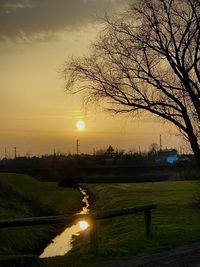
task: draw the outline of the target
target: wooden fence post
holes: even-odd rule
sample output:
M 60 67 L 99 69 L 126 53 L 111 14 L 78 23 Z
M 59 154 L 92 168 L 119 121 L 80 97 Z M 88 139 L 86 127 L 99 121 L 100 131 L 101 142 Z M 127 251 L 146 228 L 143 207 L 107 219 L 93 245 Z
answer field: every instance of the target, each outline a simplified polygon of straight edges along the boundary
M 90 249 L 93 254 L 97 255 L 98 253 L 98 224 L 97 220 L 93 217 L 91 218 L 90 227 Z
M 151 220 L 151 210 L 145 210 L 144 212 L 145 226 L 146 232 L 146 236 L 149 237 L 152 235 L 152 231 Z

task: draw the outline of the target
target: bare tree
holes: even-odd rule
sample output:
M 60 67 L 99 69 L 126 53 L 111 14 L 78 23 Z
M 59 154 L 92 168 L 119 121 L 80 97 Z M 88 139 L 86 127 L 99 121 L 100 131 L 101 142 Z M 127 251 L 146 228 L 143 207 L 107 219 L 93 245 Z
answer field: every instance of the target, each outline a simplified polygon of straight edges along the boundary
M 132 112 L 133 115 L 142 112 L 150 113 L 163 119 L 175 125 L 188 140 L 199 164 L 200 164 L 199 130 L 200 124 L 200 0 L 135 0 L 128 11 L 120 17 L 113 19 L 105 18 L 106 25 L 105 29 L 101 32 L 99 40 L 94 44 L 91 55 L 87 57 L 74 59 L 66 66 L 64 72 L 67 76 L 66 88 L 76 93 L 75 83 L 79 84 L 79 91 L 85 91 L 85 96 L 88 101 L 103 101 L 108 104 L 108 110 L 116 112 Z

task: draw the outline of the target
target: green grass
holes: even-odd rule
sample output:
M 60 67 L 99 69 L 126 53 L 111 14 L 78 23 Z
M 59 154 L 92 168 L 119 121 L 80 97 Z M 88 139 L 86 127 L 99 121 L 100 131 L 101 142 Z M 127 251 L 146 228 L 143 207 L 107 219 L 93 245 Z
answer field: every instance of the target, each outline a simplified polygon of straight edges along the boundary
M 161 205 L 173 204 L 177 204 L 177 201 L 181 201 L 182 204 L 189 204 L 193 196 L 197 189 L 197 183 L 189 181 L 181 181 L 177 182 L 166 182 L 146 183 L 124 184 L 107 184 L 89 185 L 88 187 L 93 193 L 96 197 L 96 200 L 91 208 L 101 210 L 116 208 L 122 208 L 132 206 L 143 205 L 151 203 L 155 203 Z
M 152 212 L 153 235 L 150 239 L 145 236 L 143 214 L 131 215 L 115 218 L 103 221 L 99 225 L 99 256 L 95 257 L 89 253 L 89 242 L 87 232 L 83 233 L 75 245 L 74 249 L 66 257 L 50 259 L 43 262 L 43 266 L 102 266 L 119 258 L 128 257 L 134 255 L 145 255 L 193 242 L 200 240 L 200 209 L 193 205 L 194 195 L 200 191 L 199 183 L 191 181 L 181 181 L 173 182 L 168 182 L 149 183 L 133 184 L 106 184 L 86 185 L 92 191 L 95 196 L 95 201 L 92 206 L 92 209 L 97 211 L 131 207 L 154 203 L 158 205 L 157 209 Z
M 28 176 L 19 174 L 0 174 L 0 219 L 15 218 L 50 215 L 74 213 L 81 208 L 81 195 L 76 189 L 60 187 L 53 183 L 45 183 Z M 0 238 L 0 256 L 24 254 L 34 254 L 54 233 L 58 232 L 59 227 L 51 226 L 35 226 L 31 227 L 25 227 L 17 228 L 1 229 Z

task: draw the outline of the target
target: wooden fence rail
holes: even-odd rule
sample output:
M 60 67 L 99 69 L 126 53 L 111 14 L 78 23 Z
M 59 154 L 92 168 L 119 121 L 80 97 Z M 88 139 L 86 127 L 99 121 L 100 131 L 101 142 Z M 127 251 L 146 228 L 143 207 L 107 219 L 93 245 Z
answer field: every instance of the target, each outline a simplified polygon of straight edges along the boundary
M 115 217 L 133 214 L 144 212 L 145 229 L 147 237 L 151 236 L 152 232 L 151 221 L 151 210 L 155 209 L 157 205 L 147 205 L 145 206 L 125 208 L 123 209 L 96 213 L 84 214 L 78 214 L 70 215 L 70 214 L 54 216 L 46 216 L 38 217 L 24 218 L 10 219 L 0 220 L 0 228 L 17 227 L 27 226 L 51 224 L 62 224 L 71 223 L 82 220 L 87 220 L 90 224 L 90 245 L 91 251 L 95 254 L 99 253 L 98 252 L 98 220 L 103 220 Z

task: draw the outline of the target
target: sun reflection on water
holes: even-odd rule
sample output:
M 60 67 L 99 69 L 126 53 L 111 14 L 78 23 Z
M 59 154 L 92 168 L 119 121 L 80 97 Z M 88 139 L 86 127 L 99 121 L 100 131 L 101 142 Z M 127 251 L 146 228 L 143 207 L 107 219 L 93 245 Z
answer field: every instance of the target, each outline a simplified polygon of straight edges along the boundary
M 48 245 L 40 256 L 40 258 L 43 258 L 57 256 L 61 256 L 65 255 L 68 251 L 72 249 L 72 244 L 71 242 L 73 238 L 73 236 L 79 236 L 81 231 L 83 231 L 87 229 L 90 226 L 88 222 L 83 220 L 81 221 L 80 221 L 70 227 L 66 228 L 66 230 L 52 240 L 52 242 Z
M 79 236 L 81 231 L 85 231 L 90 225 L 86 220 L 85 222 L 84 217 L 82 220 L 77 222 L 69 227 L 66 228 L 61 234 L 56 236 L 51 242 L 44 250 L 42 254 L 41 253 L 40 258 L 44 258 L 57 256 L 61 256 L 67 254 L 72 248 L 72 242 L 75 236 Z M 88 214 L 89 212 L 89 195 L 88 195 L 86 190 L 82 188 L 79 188 L 80 192 L 82 193 L 83 197 L 82 201 L 84 205 L 80 213 L 78 214 Z
M 80 221 L 79 224 L 81 230 L 85 230 L 89 227 L 89 223 L 86 221 Z

